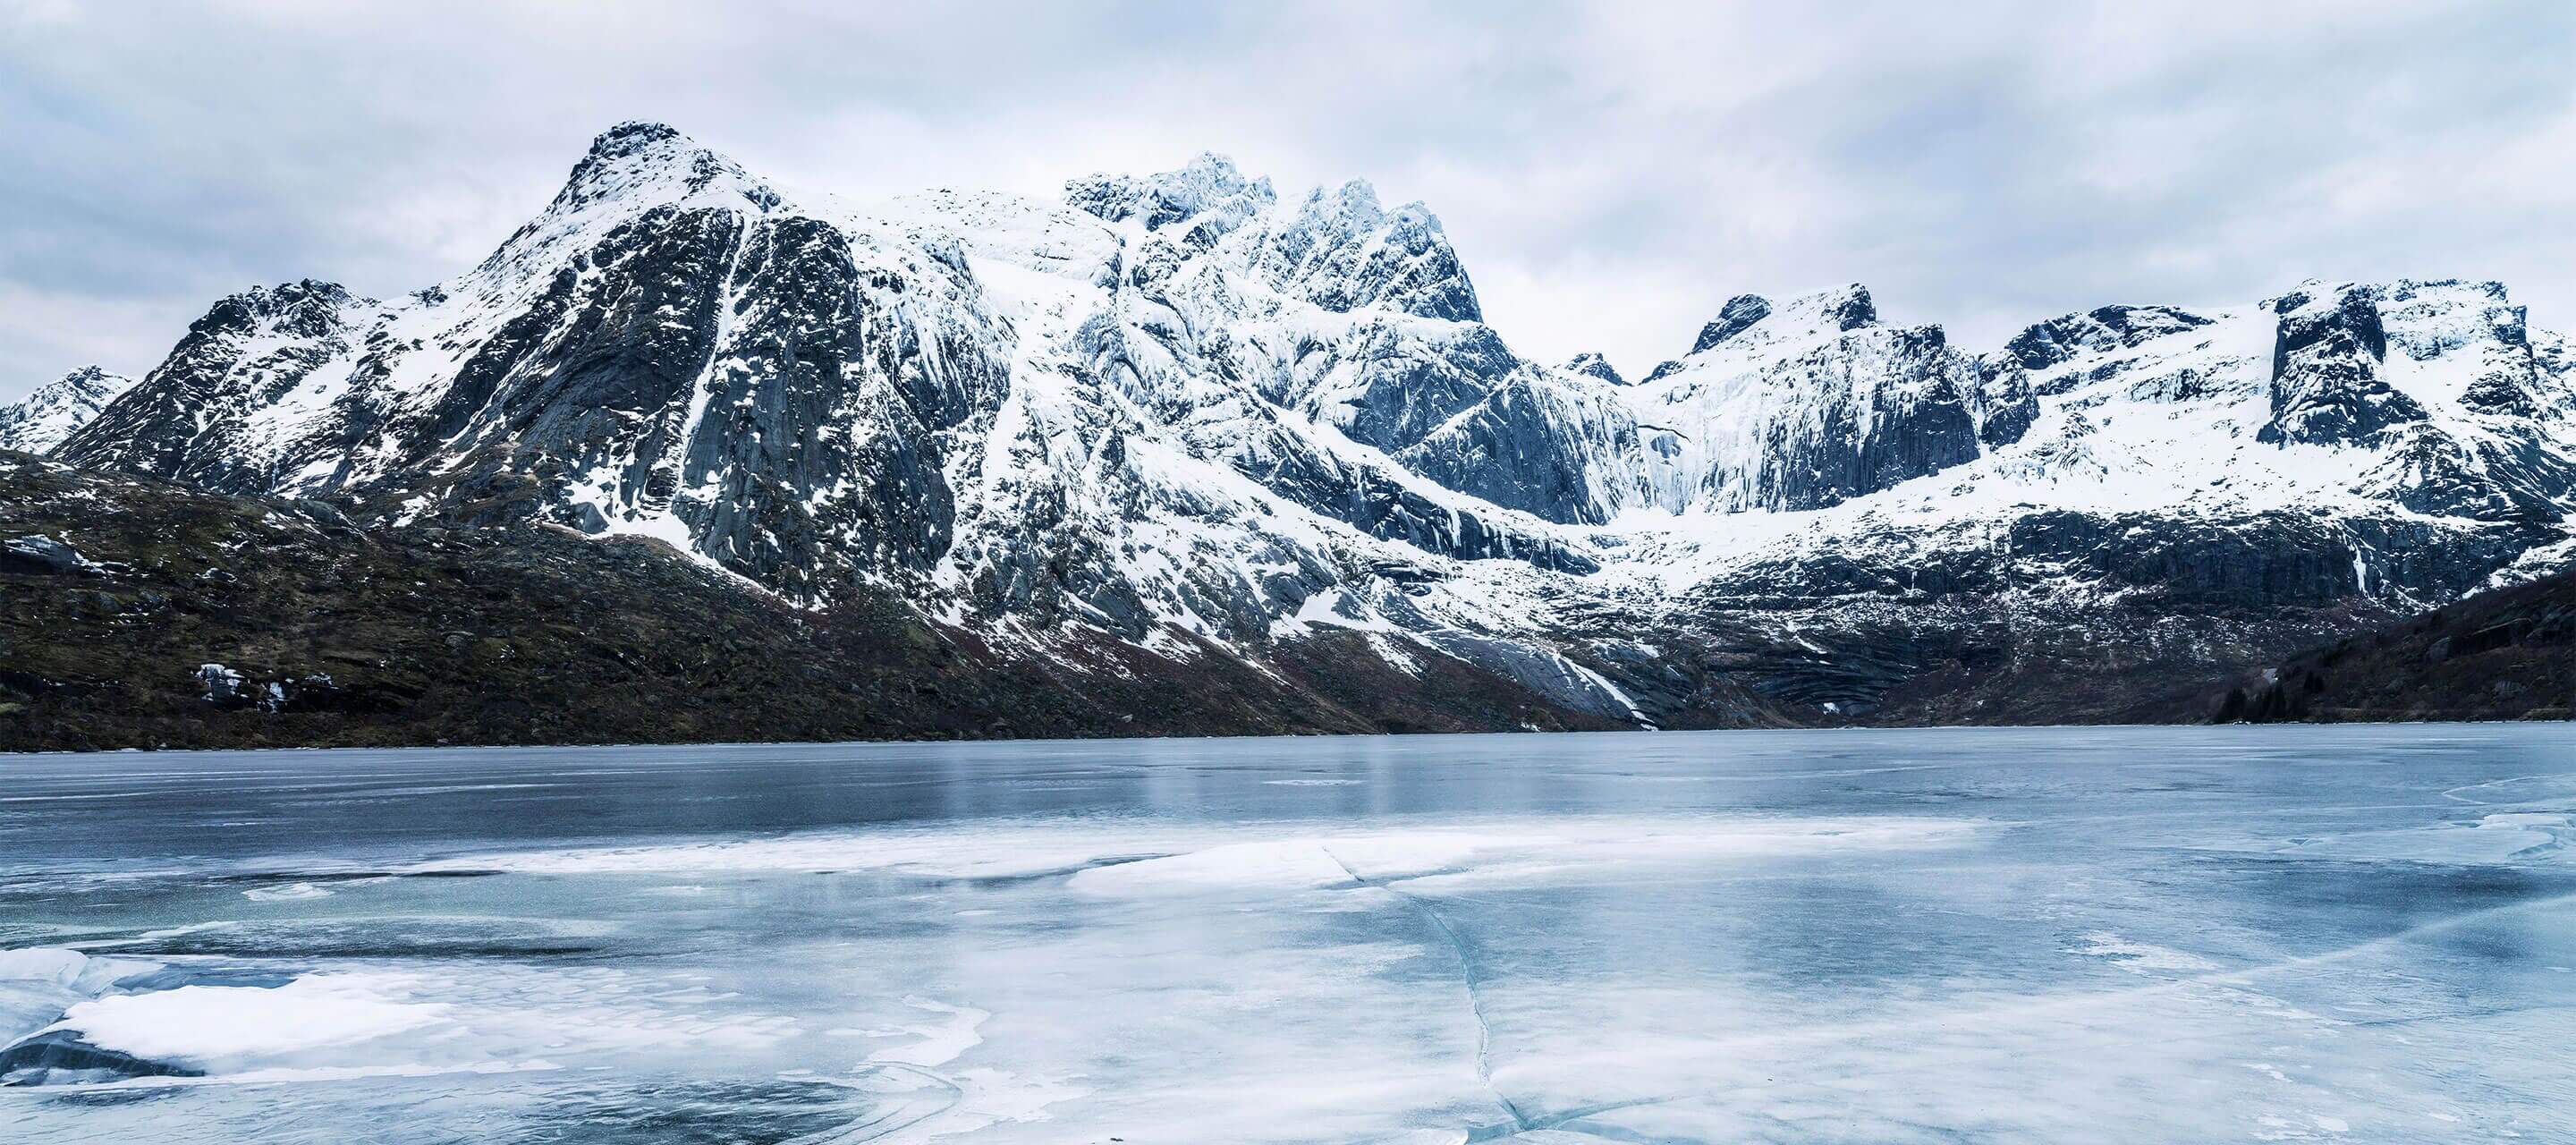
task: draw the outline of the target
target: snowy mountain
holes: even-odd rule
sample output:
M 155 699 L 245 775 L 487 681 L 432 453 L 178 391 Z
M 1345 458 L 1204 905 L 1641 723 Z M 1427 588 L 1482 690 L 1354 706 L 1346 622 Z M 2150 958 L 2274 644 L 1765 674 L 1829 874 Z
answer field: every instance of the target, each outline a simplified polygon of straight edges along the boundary
M 1888 324 L 1864 287 L 1728 302 L 1681 356 L 1631 384 L 1594 354 L 1552 368 L 1519 357 L 1483 319 L 1472 282 L 1435 215 L 1354 182 L 1288 199 L 1214 155 L 1163 174 L 1077 178 L 1057 200 L 942 190 L 869 205 L 786 193 L 664 126 L 627 123 L 600 136 L 554 201 L 480 265 L 443 284 L 383 302 L 310 280 L 219 301 L 155 370 L 53 450 L 56 459 L 236 492 L 336 498 L 385 521 L 486 526 L 541 521 L 595 536 L 650 536 L 800 606 L 826 609 L 858 592 L 896 597 L 940 625 L 1040 658 L 1101 634 L 1179 661 L 1220 654 L 1258 665 L 1326 629 L 1360 633 L 1386 664 L 1418 672 L 1426 656 L 1470 664 L 1577 712 L 1666 726 L 1722 720 L 1757 693 L 1830 717 L 1912 703 L 1939 719 L 2010 715 L 1939 705 L 2001 699 L 2070 661 L 2110 675 L 2246 661 L 2387 612 L 2424 606 L 2559 562 L 2576 482 L 2576 359 L 2491 283 L 2306 284 L 2274 300 L 2203 312 L 2119 305 L 2041 322 L 1990 353 L 1953 346 L 1940 326 Z
M 2168 307 L 2106 307 L 2037 324 L 1974 363 L 1983 401 L 1961 401 L 1978 429 L 1972 452 L 1955 416 L 1938 418 L 1965 379 L 1953 369 L 1905 391 L 1896 415 L 1922 418 L 1912 448 L 1972 456 L 1810 512 L 1683 515 L 1674 527 L 1640 530 L 1621 565 L 1678 601 L 1667 622 L 1681 631 L 1723 634 L 1738 665 L 1774 694 L 1839 707 L 1912 702 L 1916 718 L 1969 719 L 2104 684 L 2147 690 L 2209 664 L 2258 664 L 2377 617 L 2413 611 L 2564 564 L 2576 374 L 2558 337 L 2531 331 L 2495 283 L 2314 284 L 2252 305 L 2196 313 Z M 1848 374 L 1858 385 L 1895 371 L 1859 358 Z M 1906 695 L 1945 672 L 1954 695 Z M 1800 439 L 1773 431 L 1766 446 Z
M 49 451 L 95 416 L 108 404 L 134 385 L 133 380 L 92 365 L 78 369 L 38 387 L 25 399 L 15 404 L 0 405 L 0 448 L 38 454 Z

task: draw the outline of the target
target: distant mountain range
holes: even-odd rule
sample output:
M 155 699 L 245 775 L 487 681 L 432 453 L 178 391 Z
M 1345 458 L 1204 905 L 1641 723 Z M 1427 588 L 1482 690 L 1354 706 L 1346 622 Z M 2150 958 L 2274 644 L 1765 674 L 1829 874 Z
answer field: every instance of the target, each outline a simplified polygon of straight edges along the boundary
M 1388 207 L 1361 181 L 1286 198 L 1214 155 L 1162 174 L 1076 178 L 1057 200 L 942 190 L 869 205 L 793 197 L 665 126 L 626 123 L 600 136 L 549 205 L 477 267 L 392 301 L 309 279 L 221 299 L 139 383 L 86 369 L 0 413 L 0 447 L 227 495 L 325 500 L 362 528 L 528 529 L 660 540 L 733 586 L 813 618 L 880 603 L 1008 663 L 1190 680 L 1218 659 L 1284 691 L 1322 648 L 1372 678 L 1481 682 L 1586 726 L 2122 719 L 2160 712 L 2213 679 L 2380 622 L 2567 566 L 2576 483 L 2576 357 L 2492 282 L 2307 283 L 2224 308 L 2118 304 L 2041 321 L 1994 349 L 1954 346 L 1940 326 L 1891 324 L 1862 286 L 1728 301 L 1675 359 L 1630 382 L 1595 354 L 1552 366 L 1521 358 L 1492 327 L 1439 220 L 1419 203 Z
M 17 403 L 0 405 L 0 449 L 39 454 L 50 452 L 75 430 L 94 419 L 104 407 L 133 386 L 133 380 L 89 365 L 37 387 L 28 397 Z

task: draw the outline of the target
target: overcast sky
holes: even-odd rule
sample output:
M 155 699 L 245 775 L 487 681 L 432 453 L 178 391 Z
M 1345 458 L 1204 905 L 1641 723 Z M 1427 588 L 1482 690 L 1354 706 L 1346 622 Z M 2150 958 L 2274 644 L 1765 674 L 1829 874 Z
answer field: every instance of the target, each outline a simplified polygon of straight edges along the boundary
M 664 120 L 780 183 L 863 198 L 941 185 L 1051 194 L 1065 177 L 1096 170 L 1158 171 L 1212 149 L 1293 191 L 1358 175 L 1391 203 L 1420 198 L 1444 220 L 1499 331 L 1522 353 L 1551 361 L 1598 348 L 1631 375 L 1680 352 L 1726 297 L 1864 281 L 1891 321 L 1938 321 L 1978 349 L 2037 319 L 2110 302 L 2248 302 L 2307 278 L 2503 278 L 2544 327 L 2576 330 L 2576 3 L 2186 2 L 2075 4 L 1256 3 L 953 4 L 101 3 L 0 0 L 0 399 L 85 362 L 140 375 L 217 296 L 308 275 L 383 297 L 441 280 L 476 261 L 543 204 L 597 131 L 620 119 Z

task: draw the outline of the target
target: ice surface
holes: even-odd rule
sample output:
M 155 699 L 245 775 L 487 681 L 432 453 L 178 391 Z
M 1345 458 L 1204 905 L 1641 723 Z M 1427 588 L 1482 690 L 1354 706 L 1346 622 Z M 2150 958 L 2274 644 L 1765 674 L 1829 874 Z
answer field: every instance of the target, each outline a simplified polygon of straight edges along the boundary
M 70 1007 L 58 1027 L 78 1031 L 88 1043 L 145 1057 L 198 1061 L 275 1055 L 379 1039 L 440 1022 L 447 1003 L 408 1003 L 385 1000 L 379 984 L 358 976 L 313 974 L 276 988 L 199 986 L 99 998 Z
M 195 1074 L 0 1089 L 0 1121 L 31 1140 L 212 1141 L 1287 1142 L 2565 1140 L 2576 1134 L 2576 1089 L 2556 1052 L 2576 1026 L 2576 876 L 2561 845 L 2576 818 L 2576 764 L 2564 726 L 2457 728 L 1756 733 L 942 746 L 232 754 L 0 759 L 30 802 L 0 811 L 0 1044 L 37 1031 Z

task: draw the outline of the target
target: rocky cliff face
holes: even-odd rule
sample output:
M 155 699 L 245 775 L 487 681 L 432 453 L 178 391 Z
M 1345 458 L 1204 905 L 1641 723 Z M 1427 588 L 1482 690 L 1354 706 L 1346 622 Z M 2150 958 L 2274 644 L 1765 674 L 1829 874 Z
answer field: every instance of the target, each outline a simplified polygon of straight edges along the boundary
M 2557 561 L 2576 478 L 2576 363 L 2494 283 L 2311 284 L 2240 309 L 2109 306 L 2044 321 L 1983 354 L 1957 347 L 1939 326 L 1890 324 L 1864 287 L 1727 301 L 1681 356 L 1632 384 L 1595 355 L 1550 368 L 1520 357 L 1486 324 L 1461 257 L 1427 208 L 1385 205 L 1364 182 L 1288 197 L 1212 155 L 1160 174 L 1081 177 L 1051 200 L 944 190 L 865 206 L 788 194 L 664 126 L 629 123 L 601 135 L 548 206 L 481 264 L 445 283 L 384 302 L 311 280 L 218 302 L 161 364 L 52 449 L 57 460 L 232 492 L 332 498 L 365 519 L 436 527 L 552 524 L 595 537 L 648 536 L 803 609 L 882 598 L 1029 658 L 1100 638 L 1179 661 L 1218 654 L 1262 666 L 1322 631 L 1348 635 L 1393 672 L 1436 652 L 1598 718 L 1676 726 L 1739 710 L 1748 688 L 1824 720 L 1888 711 L 1960 719 L 1991 715 L 1939 696 L 1994 699 L 2050 672 L 2148 673 L 2233 662 L 2382 614 L 2434 604 Z
M 2270 302 L 2278 320 L 2270 391 L 2273 414 L 2260 439 L 2277 443 L 2328 443 L 2362 441 L 2398 425 L 2425 421 L 2428 414 L 2414 399 L 2390 386 L 2380 377 L 2387 353 L 2387 338 L 2377 304 L 2379 290 L 2348 285 L 2322 297 L 2299 291 Z
M 1973 358 L 1952 348 L 1939 326 L 1896 328 L 1881 325 L 1868 291 L 1852 285 L 1778 304 L 1753 296 L 1737 297 L 1701 332 L 1689 356 L 1661 368 L 1629 396 L 1645 440 L 1644 481 L 1653 504 L 1669 513 L 1808 510 L 1829 506 L 1970 460 L 1980 454 L 1979 409 L 2019 400 L 2002 378 L 1991 401 Z

